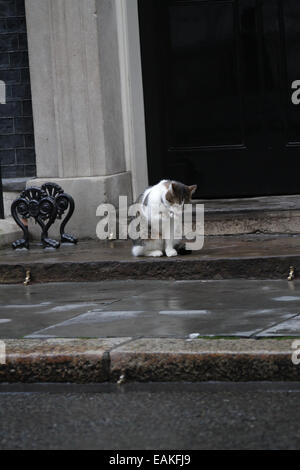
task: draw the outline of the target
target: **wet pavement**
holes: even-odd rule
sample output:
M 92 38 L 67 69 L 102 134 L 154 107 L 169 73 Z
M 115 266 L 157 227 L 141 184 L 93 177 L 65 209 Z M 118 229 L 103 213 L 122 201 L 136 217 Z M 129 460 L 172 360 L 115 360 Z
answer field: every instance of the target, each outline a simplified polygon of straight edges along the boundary
M 0 386 L 0 449 L 66 449 L 149 450 L 181 449 L 185 450 L 200 449 L 300 449 L 299 410 L 299 398 L 300 384 L 265 383 L 223 384 L 217 383 L 195 384 L 174 384 L 133 384 L 129 386 L 55 386 L 51 385 L 37 386 Z
M 186 337 L 194 333 L 204 336 L 233 336 L 253 338 L 257 337 L 300 336 L 300 281 L 223 280 L 217 281 L 151 281 L 105 281 L 93 283 L 70 283 L 30 285 L 26 287 L 21 285 L 0 285 L 0 338 L 50 338 L 63 337 L 70 338 L 139 337 Z

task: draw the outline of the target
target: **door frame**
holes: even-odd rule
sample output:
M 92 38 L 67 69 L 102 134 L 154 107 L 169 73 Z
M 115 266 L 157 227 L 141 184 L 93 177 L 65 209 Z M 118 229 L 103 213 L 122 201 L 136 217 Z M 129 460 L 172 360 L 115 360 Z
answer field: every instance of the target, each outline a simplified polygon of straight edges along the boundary
M 142 69 L 141 55 L 140 32 L 138 10 L 138 0 L 116 0 L 116 6 L 117 21 L 119 44 L 119 54 L 121 77 L 121 89 L 124 126 L 124 135 L 125 151 L 127 171 L 130 171 L 132 175 L 132 186 L 134 199 L 136 199 L 145 189 L 149 184 L 146 142 L 146 133 L 144 99 Z

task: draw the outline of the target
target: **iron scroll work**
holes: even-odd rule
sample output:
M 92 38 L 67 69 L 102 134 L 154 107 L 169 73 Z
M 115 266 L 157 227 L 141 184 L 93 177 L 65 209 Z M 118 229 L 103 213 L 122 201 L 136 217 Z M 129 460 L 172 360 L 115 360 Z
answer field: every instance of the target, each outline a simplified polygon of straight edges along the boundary
M 40 227 L 42 231 L 41 240 L 44 248 L 50 247 L 56 249 L 60 247 L 60 242 L 49 238 L 48 235 L 49 230 L 56 220 L 63 220 L 60 226 L 61 243 L 66 243 L 77 244 L 77 239 L 71 235 L 65 233 L 65 229 L 66 225 L 72 216 L 75 208 L 75 204 L 73 199 L 70 195 L 66 194 L 60 186 L 54 183 L 45 183 L 41 188 L 35 187 L 30 187 L 22 192 L 19 198 L 12 203 L 11 210 L 12 215 L 18 226 L 22 229 L 24 236 L 22 239 L 15 241 L 12 245 L 14 249 L 23 248 L 29 248 L 29 238 L 28 219 L 33 218 Z

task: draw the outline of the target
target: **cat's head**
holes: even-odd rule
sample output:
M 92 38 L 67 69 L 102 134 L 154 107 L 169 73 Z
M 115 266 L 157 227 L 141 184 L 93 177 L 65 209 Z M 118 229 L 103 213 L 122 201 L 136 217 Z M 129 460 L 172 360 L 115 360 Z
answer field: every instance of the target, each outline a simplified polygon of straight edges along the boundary
M 197 185 L 188 186 L 176 181 L 171 181 L 168 187 L 168 190 L 166 194 L 166 199 L 171 205 L 178 206 L 182 206 L 191 202 L 192 196 L 195 192 L 197 189 Z

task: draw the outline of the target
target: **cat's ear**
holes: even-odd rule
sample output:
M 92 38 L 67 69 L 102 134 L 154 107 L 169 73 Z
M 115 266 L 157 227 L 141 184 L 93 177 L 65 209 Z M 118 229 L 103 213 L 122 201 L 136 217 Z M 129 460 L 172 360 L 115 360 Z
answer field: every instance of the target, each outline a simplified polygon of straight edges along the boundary
M 191 185 L 193 186 L 189 186 L 189 190 L 191 195 L 192 195 L 196 192 L 197 188 L 197 185 Z
M 172 182 L 174 183 L 171 183 L 170 188 L 170 190 L 174 195 L 176 191 L 176 185 L 177 187 L 176 183 Z

